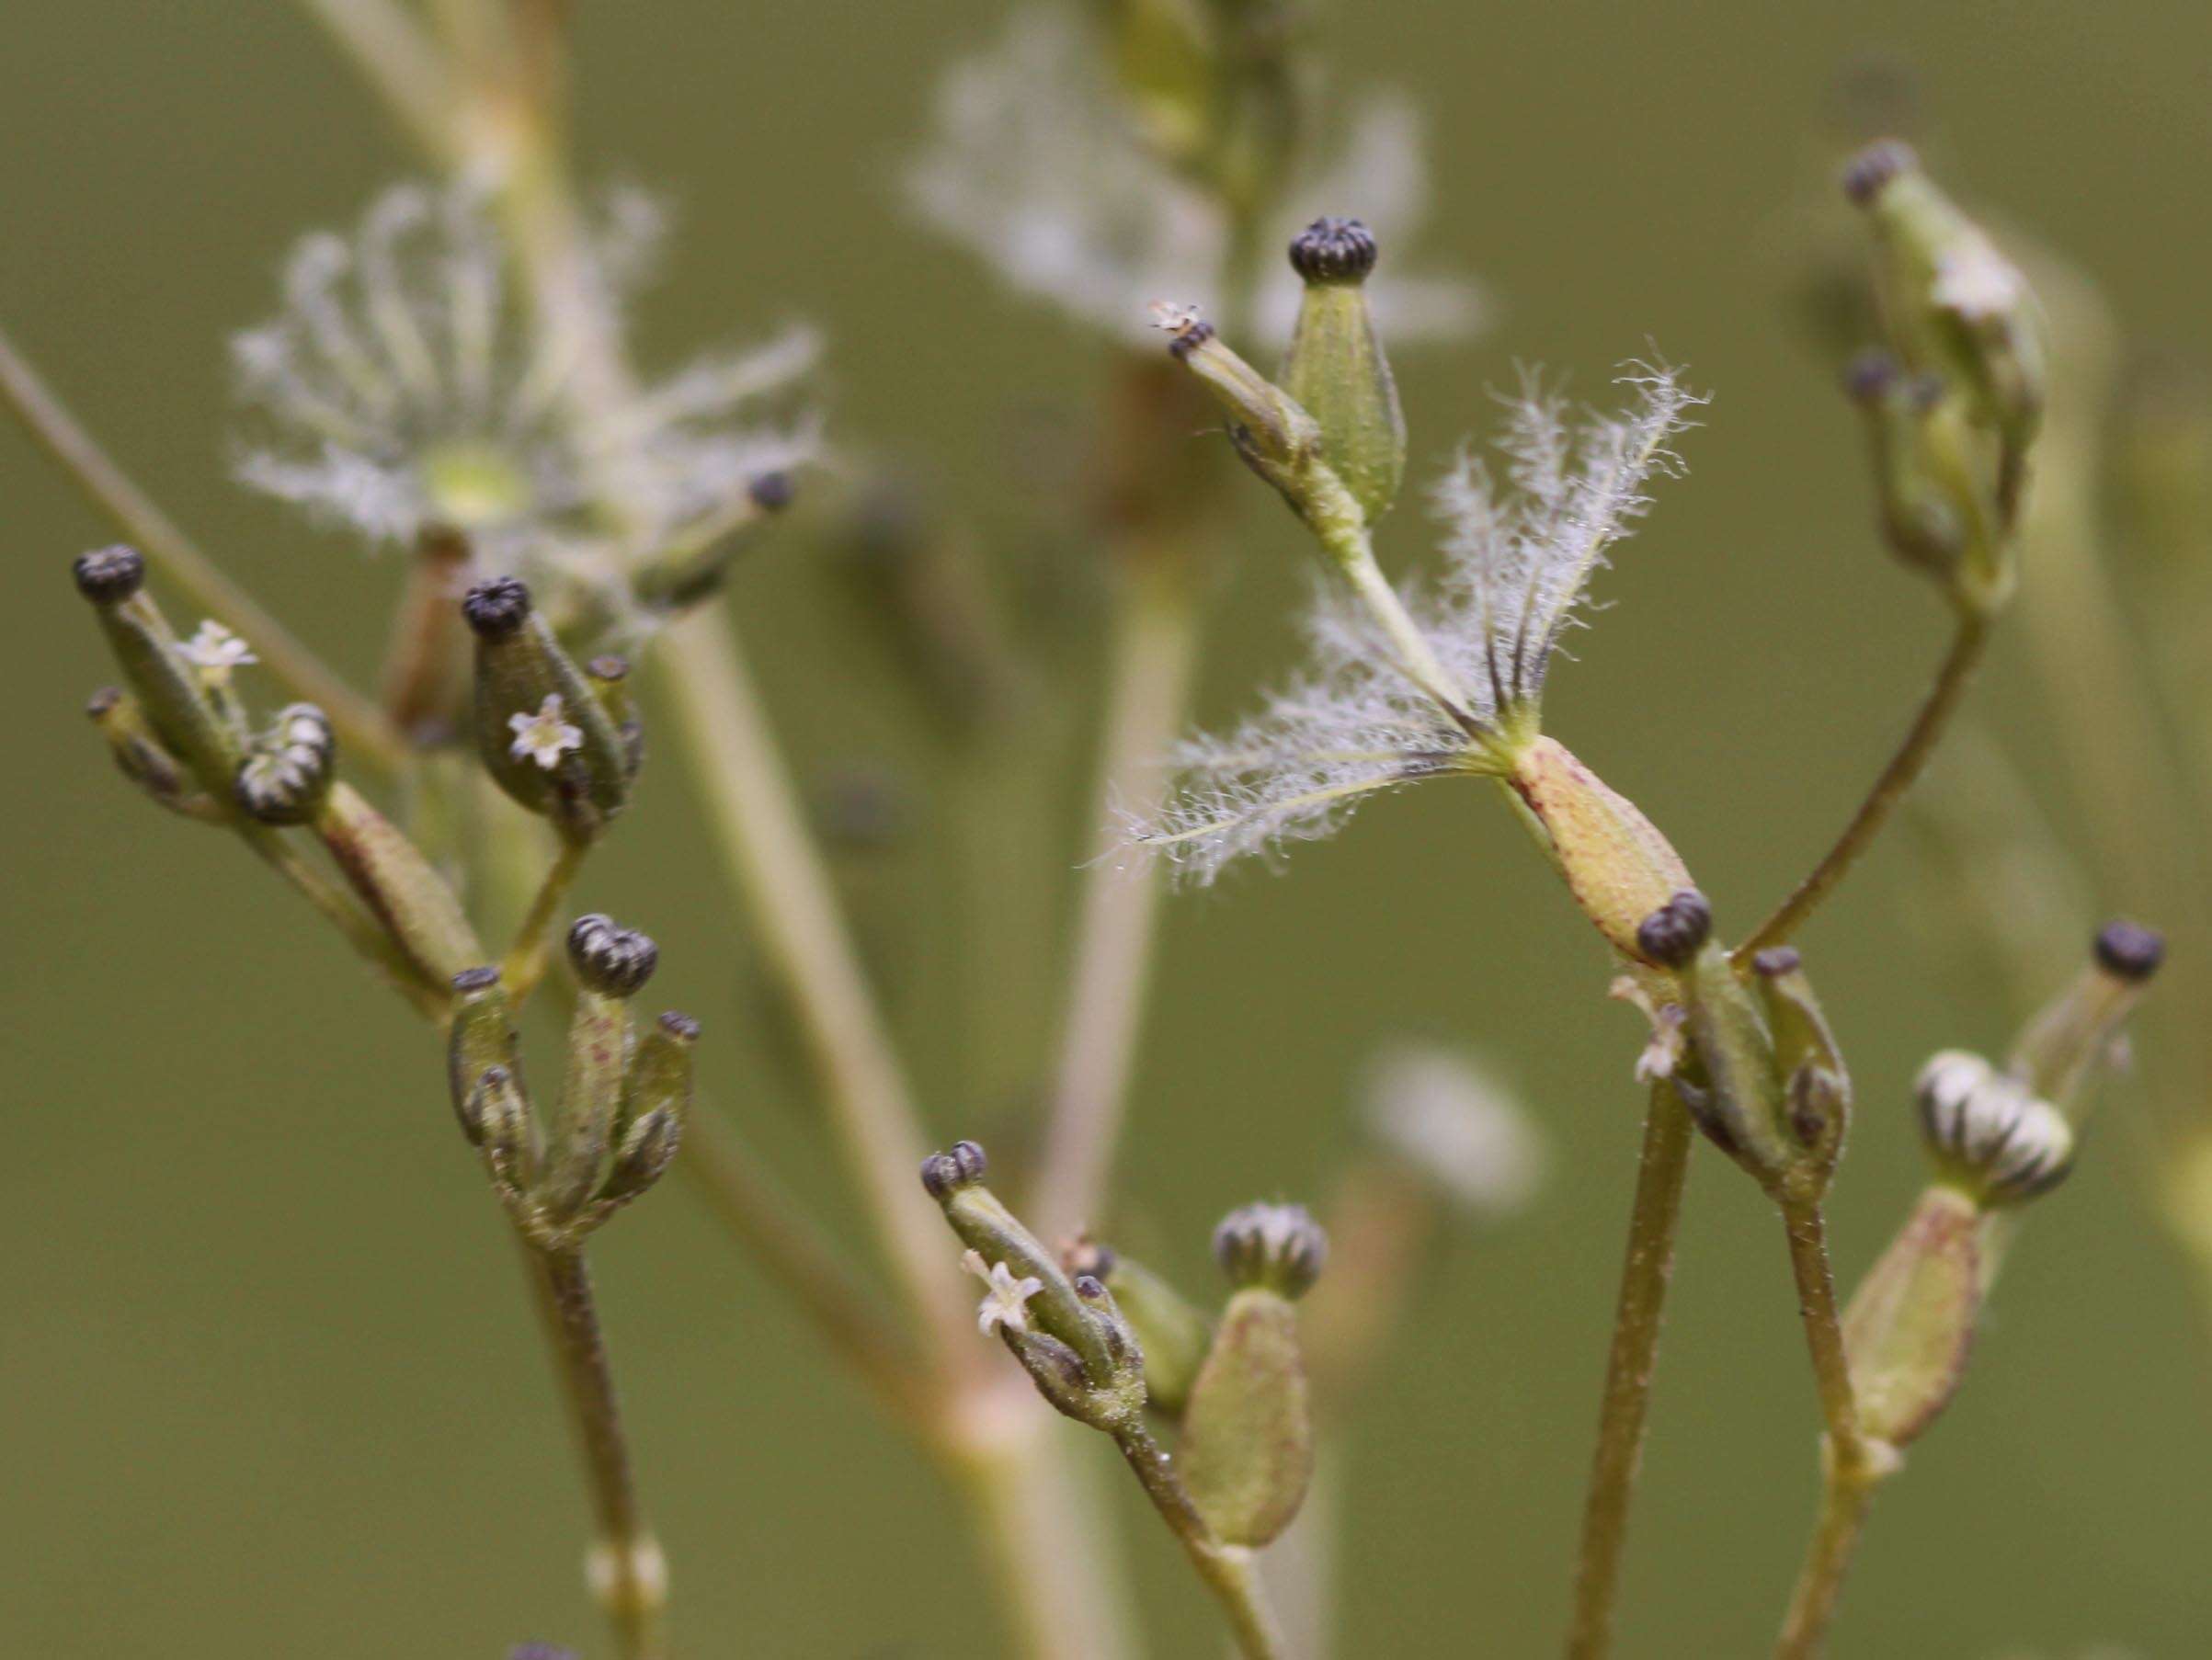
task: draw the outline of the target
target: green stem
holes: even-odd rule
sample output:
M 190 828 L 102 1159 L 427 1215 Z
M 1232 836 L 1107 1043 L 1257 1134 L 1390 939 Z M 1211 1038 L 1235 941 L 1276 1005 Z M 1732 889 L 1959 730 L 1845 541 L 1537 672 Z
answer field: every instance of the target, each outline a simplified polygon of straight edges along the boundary
M 1788 941 L 1869 847 L 1929 761 L 1986 650 L 1994 620 L 1988 612 L 1962 609 L 1955 634 L 1933 683 L 1907 733 L 1838 839 L 1784 902 L 1732 953 L 1735 961 L 1747 962 L 1761 950 Z
M 248 846 L 308 900 L 322 915 L 338 928 L 357 952 L 424 1018 L 442 1022 L 447 1006 L 442 989 L 427 986 L 413 962 L 375 918 L 350 894 L 306 859 L 280 832 L 243 822 L 237 826 Z
M 1609 1651 L 1613 1637 L 1627 1522 L 1640 1461 L 1665 1302 L 1670 1286 L 1693 1134 L 1692 1120 L 1675 1089 L 1661 1082 L 1651 1089 L 1605 1382 L 1599 1436 L 1586 1501 L 1570 1628 L 1566 1651 L 1571 1660 L 1595 1660 Z
M 510 1000 L 518 1008 L 526 1002 L 547 969 L 560 909 L 588 852 L 588 844 L 564 838 L 501 966 Z
M 415 17 L 393 0 L 299 0 L 302 6 L 327 31 L 416 142 L 441 160 L 457 156 L 460 147 L 453 79 L 434 41 Z
M 1814 1660 L 1822 1651 L 1875 1486 L 1897 1467 L 1896 1450 L 1866 1438 L 1861 1428 L 1827 1246 L 1824 1212 L 1818 1201 L 1784 1200 L 1782 1209 L 1801 1312 L 1826 1428 L 1822 1503 L 1815 1535 L 1776 1648 L 1778 1660 Z
M 639 1506 L 632 1464 L 587 1270 L 578 1251 L 542 1251 L 526 1241 L 524 1246 L 557 1374 L 579 1441 L 597 1530 L 587 1564 L 591 1587 L 611 1622 L 621 1660 L 665 1660 L 667 1576 L 664 1558 Z
M 1283 1660 L 1282 1640 L 1260 1586 L 1250 1550 L 1223 1543 L 1199 1512 L 1165 1451 L 1140 1421 L 1115 1435 L 1116 1444 L 1147 1495 L 1178 1539 L 1201 1578 L 1222 1607 L 1244 1660 Z
M 404 764 L 409 752 L 403 738 L 374 703 L 349 687 L 314 653 L 228 578 L 100 448 L 9 338 L 0 329 L 0 393 L 26 427 L 96 506 L 114 522 L 157 570 L 178 586 L 199 608 L 245 639 L 272 675 L 325 711 L 349 753 L 389 773 Z
M 1055 1239 L 1096 1222 L 1122 1127 L 1153 960 L 1160 882 L 1150 870 L 1130 870 L 1102 854 L 1086 871 L 1076 950 L 1046 1139 L 1033 1204 L 1035 1225 L 1043 1239 Z M 1128 571 L 1120 599 L 1095 808 L 1102 824 L 1117 802 L 1147 802 L 1157 789 L 1159 766 L 1187 708 L 1201 632 L 1199 609 L 1188 573 L 1171 550 Z

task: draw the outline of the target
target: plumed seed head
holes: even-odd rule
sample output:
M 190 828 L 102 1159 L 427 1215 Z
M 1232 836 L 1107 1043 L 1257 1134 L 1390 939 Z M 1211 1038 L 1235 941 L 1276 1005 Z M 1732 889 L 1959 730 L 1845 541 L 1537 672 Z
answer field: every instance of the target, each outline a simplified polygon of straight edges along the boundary
M 116 544 L 81 554 L 73 563 L 73 574 L 79 591 L 85 597 L 100 606 L 120 604 L 138 592 L 144 583 L 145 566 L 143 556 L 134 549 L 123 544 Z
M 485 640 L 499 640 L 510 637 L 521 628 L 530 613 L 532 602 L 528 586 L 513 576 L 502 576 L 477 583 L 468 590 L 462 602 L 463 616 L 471 629 Z
M 1670 968 L 1681 968 L 1689 962 L 1710 937 L 1713 918 L 1708 902 L 1696 889 L 1682 889 L 1639 923 L 1636 937 L 1639 950 L 1652 962 Z
M 2162 962 L 2165 942 L 2161 933 L 2125 919 L 2115 919 L 2101 929 L 2094 942 L 2094 957 L 2100 967 L 2115 977 L 2132 983 L 2145 983 L 2154 975 Z
M 603 995 L 627 998 L 643 987 L 657 966 L 657 945 L 644 933 L 621 927 L 601 914 L 587 914 L 574 923 L 567 938 L 568 955 L 576 976 L 586 987 Z
M 933 1154 L 922 1163 L 921 1179 L 925 1188 L 932 1198 L 942 1200 L 956 1191 L 981 1182 L 987 1172 L 988 1160 L 980 1143 L 964 1140 L 954 1143 L 949 1151 Z
M 1324 1230 L 1303 1206 L 1258 1203 L 1241 1207 L 1226 1216 L 1214 1233 L 1213 1246 L 1215 1258 L 1233 1284 L 1240 1289 L 1263 1286 L 1290 1300 L 1303 1295 L 1317 1279 L 1327 1261 L 1328 1243 Z
M 1900 140 L 1884 139 L 1866 146 L 1847 162 L 1841 173 L 1841 185 L 1848 200 L 1864 208 L 1874 202 L 1891 181 L 1908 172 L 1917 170 L 1920 163 L 1914 151 Z
M 501 971 L 494 965 L 482 965 L 465 969 L 455 974 L 450 983 L 452 988 L 458 995 L 468 995 L 490 990 L 501 983 Z
M 755 476 L 747 486 L 749 498 L 757 507 L 768 512 L 780 512 L 791 506 L 796 495 L 796 480 L 789 471 L 776 470 Z
M 1325 217 L 1317 219 L 1296 235 L 1289 244 L 1289 260 L 1294 271 L 1306 283 L 1362 282 L 1374 267 L 1378 254 L 1375 239 L 1363 222 L 1357 219 Z

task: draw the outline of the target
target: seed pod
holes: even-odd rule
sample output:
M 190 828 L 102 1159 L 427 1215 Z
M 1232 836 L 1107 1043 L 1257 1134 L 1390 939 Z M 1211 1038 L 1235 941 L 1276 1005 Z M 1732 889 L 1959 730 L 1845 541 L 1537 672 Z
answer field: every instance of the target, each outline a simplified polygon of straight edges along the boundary
M 495 780 L 519 803 L 549 818 L 572 840 L 588 841 L 599 835 L 627 802 L 633 770 L 622 737 L 585 676 L 558 642 L 521 582 L 508 576 L 482 583 L 469 590 L 462 609 L 476 638 L 473 722 L 479 756 Z
M 77 587 L 92 605 L 116 661 L 141 701 L 145 719 L 165 746 L 183 762 L 204 791 L 222 802 L 229 802 L 233 777 L 245 750 L 241 735 L 200 674 L 181 654 L 179 641 L 144 587 L 145 568 L 142 555 L 120 544 L 82 554 L 72 567 Z
M 268 727 L 252 745 L 236 775 L 233 792 L 241 810 L 257 822 L 278 827 L 311 823 L 321 812 L 335 778 L 336 741 L 328 717 L 314 703 L 295 703 L 281 710 Z
M 627 659 L 614 654 L 593 657 L 586 665 L 586 674 L 621 740 L 628 776 L 633 782 L 643 765 L 645 746 L 643 723 L 629 679 L 631 666 Z
M 2095 1076 L 2111 1060 L 2122 1028 L 2163 961 L 2163 939 L 2158 933 L 2125 920 L 2107 924 L 2093 942 L 2092 964 L 2031 1020 L 2017 1040 L 2006 1069 L 2074 1120 L 2085 1115 Z
M 614 1130 L 615 1155 L 600 1197 L 624 1203 L 656 1182 L 675 1158 L 690 1109 L 693 1086 L 692 1052 L 699 1034 L 698 1022 L 674 1011 L 664 1013 L 638 1045 L 628 1072 Z
M 540 1193 L 546 1214 L 558 1222 L 575 1218 L 598 1192 L 614 1152 L 614 1138 L 631 1061 L 631 1027 L 627 999 L 650 977 L 658 949 L 646 935 L 618 927 L 603 915 L 580 917 L 569 933 L 567 949 L 579 987 L 570 1021 L 562 1097 L 561 1147 Z
M 1686 1004 L 1690 1057 L 1673 1080 L 1682 1098 L 1706 1136 L 1776 1199 L 1811 1196 L 1825 1180 L 1820 1144 L 1808 1148 L 1792 1122 L 1788 1081 L 1778 1056 L 1762 995 L 1746 984 L 1717 943 L 1708 938 L 1677 976 L 1677 983 Z
M 447 987 L 462 971 L 483 964 L 486 955 L 452 890 L 410 839 L 348 785 L 340 780 L 330 786 L 312 825 L 348 880 L 432 986 Z
M 2047 394 L 2047 349 L 2041 310 L 2020 270 L 2000 252 L 1992 240 L 1927 177 L 1909 147 L 1887 140 L 1861 153 L 1846 170 L 1846 192 L 1871 216 L 1881 252 L 1879 274 L 1886 316 L 1911 369 L 1958 381 L 1972 395 L 1978 423 L 2000 430 L 2014 446 L 2024 446 L 2039 423 Z
M 1904 562 L 1941 579 L 1949 579 L 1972 544 L 1988 539 L 1987 511 L 1968 465 L 1961 402 L 1944 396 L 1944 382 L 1933 376 L 1907 376 L 1890 358 L 1879 354 L 1853 365 L 1850 388 L 1867 422 L 1883 531 L 1890 549 Z
M 1212 1244 L 1216 1260 L 1232 1283 L 1240 1289 L 1264 1288 L 1287 1301 L 1294 1301 L 1309 1290 L 1327 1264 L 1327 1234 L 1302 1206 L 1254 1203 L 1230 1212 L 1216 1227 Z
M 1250 1548 L 1264 1546 L 1279 1536 L 1296 1516 L 1311 1481 L 1315 1453 L 1308 1384 L 1292 1302 L 1268 1285 L 1254 1284 L 1232 1295 L 1185 1407 L 1180 1456 L 1186 1487 L 1202 1515 L 1226 1543 Z
M 1169 355 L 1198 377 L 1231 417 L 1230 436 L 1245 462 L 1280 492 L 1294 511 L 1306 517 L 1312 509 L 1312 486 L 1307 463 L 1321 452 L 1322 434 L 1313 416 L 1292 396 L 1263 376 L 1219 338 L 1216 329 L 1192 307 L 1160 303 L 1154 306 L 1157 322 L 1170 335 Z
M 1759 952 L 1752 961 L 1753 981 L 1765 1017 L 1784 1088 L 1786 1124 L 1798 1153 L 1788 1177 L 1799 1200 L 1816 1200 L 1826 1188 L 1841 1155 L 1851 1113 L 1851 1084 L 1843 1058 L 1794 948 L 1783 947 Z
M 1971 1201 L 1955 1189 L 1936 1186 L 1923 1193 L 1900 1232 L 1862 1281 L 1844 1313 L 1844 1335 L 1861 1427 L 1869 1437 L 1900 1449 L 1923 1432 L 1950 1401 L 1964 1371 L 1981 1304 L 1982 1275 L 1978 1215 Z
M 1147 1405 L 1172 1418 L 1180 1416 L 1213 1340 L 1213 1325 L 1204 1313 L 1158 1274 L 1122 1254 L 1099 1250 L 1092 1271 L 1110 1291 L 1142 1350 Z
M 448 1038 L 449 1087 L 455 1111 L 471 1143 L 482 1146 L 485 1138 L 477 1090 L 484 1074 L 496 1066 L 519 1077 L 518 1036 L 498 969 L 488 966 L 468 968 L 452 978 L 454 1001 Z
M 103 688 L 87 701 L 86 712 L 98 728 L 120 771 L 162 807 L 201 822 L 221 824 L 226 816 L 215 802 L 194 783 L 182 762 L 171 753 L 154 731 L 138 699 L 116 687 Z
M 534 1121 L 518 1075 L 506 1066 L 496 1065 L 482 1073 L 462 1114 L 464 1130 L 473 1125 L 487 1169 L 504 1201 L 519 1215 L 526 1214 L 539 1155 Z
M 1363 285 L 1376 260 L 1376 241 L 1357 219 L 1322 218 L 1312 222 L 1290 243 L 1290 262 L 1306 285 L 1294 331 L 1277 377 L 1280 386 L 1311 415 L 1319 427 L 1323 455 L 1372 523 L 1389 510 L 1403 479 L 1407 438 L 1399 397 Z
M 1650 821 L 1631 802 L 1610 789 L 1563 745 L 1542 735 L 1521 749 L 1509 782 L 1545 830 L 1573 896 L 1615 949 L 1626 958 L 1656 967 L 1665 967 L 1638 936 L 1643 923 L 1694 884 L 1680 857 Z

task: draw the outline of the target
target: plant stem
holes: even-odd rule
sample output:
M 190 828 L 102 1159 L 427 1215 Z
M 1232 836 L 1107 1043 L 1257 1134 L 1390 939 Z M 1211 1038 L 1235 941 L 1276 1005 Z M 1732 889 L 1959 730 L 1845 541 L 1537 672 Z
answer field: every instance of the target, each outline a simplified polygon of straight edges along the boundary
M 1152 870 L 1120 868 L 1103 853 L 1086 871 L 1075 956 L 1046 1139 L 1032 1208 L 1039 1235 L 1051 1241 L 1095 1222 L 1121 1131 L 1154 953 L 1160 882 Z M 1186 711 L 1201 632 L 1199 610 L 1190 574 L 1171 549 L 1127 571 L 1118 606 L 1107 715 L 1094 802 L 1097 819 L 1104 824 L 1117 804 L 1147 802 L 1157 787 L 1158 768 Z
M 1962 608 L 1954 636 L 1934 681 L 1908 732 L 1836 842 L 1783 904 L 1731 954 L 1736 961 L 1748 962 L 1758 951 L 1788 940 L 1871 844 L 1929 761 L 1986 650 L 1994 620 L 1989 612 Z
M 1587 1496 L 1567 1654 L 1573 1660 L 1595 1660 L 1609 1651 L 1613 1636 L 1627 1521 L 1639 1466 L 1666 1297 L 1669 1289 L 1693 1135 L 1691 1117 L 1674 1088 L 1661 1081 L 1650 1092 L 1605 1384 L 1599 1435 Z
M 327 713 L 349 752 L 387 773 L 401 766 L 409 752 L 403 739 L 375 704 L 351 688 L 313 652 L 227 577 L 100 448 L 5 333 L 0 329 L 0 393 L 32 435 L 93 504 L 124 532 L 154 565 L 188 595 L 197 606 L 247 641 L 271 673 Z
M 885 1261 L 952 1371 L 975 1370 L 975 1361 L 951 1342 L 970 1323 L 966 1300 L 949 1271 L 941 1218 L 916 1179 L 925 1149 L 916 1109 L 838 913 L 828 878 L 806 828 L 726 620 L 709 610 L 690 617 L 667 631 L 661 655 L 663 686 L 728 875 L 754 919 L 758 938 L 801 1018 L 804 1042 L 824 1091 L 849 1172 L 865 1198 Z
M 1819 1521 L 1776 1649 L 1778 1660 L 1809 1660 L 1820 1654 L 1875 1486 L 1898 1466 L 1896 1450 L 1869 1439 L 1862 1433 L 1827 1248 L 1824 1213 L 1819 1201 L 1784 1200 L 1782 1210 L 1799 1302 L 1825 1424 L 1823 1493 Z
M 1271 1611 L 1266 1604 L 1249 1550 L 1223 1543 L 1199 1512 L 1175 1470 L 1171 1459 L 1140 1421 L 1115 1435 L 1116 1443 L 1149 1498 L 1181 1543 L 1203 1581 L 1224 1608 L 1238 1647 L 1246 1660 L 1283 1660 L 1282 1642 Z
M 414 140 L 432 154 L 447 160 L 458 152 L 455 91 L 451 76 L 435 43 L 415 17 L 392 0 L 301 0 L 301 4 L 327 31 Z
M 524 1247 L 560 1382 L 576 1430 L 598 1530 L 588 1559 L 591 1587 L 611 1622 L 622 1660 L 663 1660 L 667 1653 L 664 1619 L 667 1590 L 666 1563 L 638 1505 L 633 1468 L 587 1271 L 579 1251 L 542 1251 L 526 1241 Z
M 338 928 L 351 945 L 421 1016 L 438 1022 L 444 1018 L 447 1002 L 441 991 L 426 985 L 419 972 L 377 920 L 351 895 L 301 855 L 300 850 L 279 832 L 263 826 L 241 823 L 238 828 L 248 846 L 306 898 L 324 917 Z
M 588 850 L 588 844 L 564 837 L 501 965 L 510 1001 L 518 1007 L 526 1002 L 543 974 L 550 960 L 552 938 L 556 930 L 557 915 Z

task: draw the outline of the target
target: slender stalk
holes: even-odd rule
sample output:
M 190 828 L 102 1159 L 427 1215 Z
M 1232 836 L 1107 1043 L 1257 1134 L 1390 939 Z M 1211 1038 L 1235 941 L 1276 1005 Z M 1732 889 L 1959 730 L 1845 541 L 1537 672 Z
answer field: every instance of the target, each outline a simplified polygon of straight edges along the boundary
M 915 1177 L 926 1151 L 918 1114 L 837 907 L 828 877 L 814 846 L 730 629 L 712 611 L 694 615 L 667 631 L 661 654 L 664 690 L 728 874 L 754 920 L 758 941 L 792 998 L 850 1173 L 864 1194 L 884 1260 L 951 1366 L 973 1370 L 966 1346 L 952 1351 L 950 1341 L 970 1320 L 965 1300 L 947 1268 L 941 1219 Z
M 1962 608 L 1954 636 L 1934 681 L 1908 732 L 1840 836 L 1792 893 L 1732 954 L 1738 961 L 1748 961 L 1756 952 L 1788 940 L 1864 852 L 1928 763 L 1986 650 L 1994 620 L 1988 612 Z
M 633 1467 L 586 1263 L 578 1251 L 542 1251 L 526 1242 L 524 1246 L 554 1364 L 578 1438 L 597 1529 L 587 1563 L 591 1587 L 611 1622 L 621 1660 L 663 1660 L 667 1653 L 665 1632 L 666 1562 L 638 1504 Z
M 1121 1131 L 1153 960 L 1160 884 L 1155 871 L 1122 869 L 1102 855 L 1086 872 L 1075 956 L 1046 1139 L 1033 1205 L 1036 1226 L 1044 1239 L 1056 1239 L 1095 1221 Z M 1118 803 L 1147 801 L 1157 787 L 1158 768 L 1186 711 L 1201 632 L 1199 611 L 1189 574 L 1171 552 L 1129 571 L 1120 600 L 1095 803 L 1100 824 Z
M 518 1007 L 526 1001 L 542 976 L 549 962 L 559 912 L 588 851 L 588 844 L 564 837 L 502 963 L 502 974 L 511 1000 Z
M 1572 1616 L 1566 1649 L 1570 1660 L 1598 1660 L 1612 1644 L 1627 1522 L 1640 1461 L 1666 1297 L 1669 1289 L 1693 1135 L 1691 1118 L 1677 1093 L 1662 1081 L 1650 1093 L 1605 1383 L 1599 1435 L 1586 1501 Z
M 402 765 L 408 753 L 405 741 L 375 704 L 350 688 L 313 652 L 219 571 L 208 556 L 157 506 L 96 442 L 6 334 L 0 329 L 0 393 L 25 426 L 97 508 L 109 517 L 163 574 L 176 583 L 200 608 L 247 641 L 271 673 L 326 712 L 350 753 L 388 772 Z
M 1874 1490 L 1899 1461 L 1894 1449 L 1867 1438 L 1861 1429 L 1827 1247 L 1824 1214 L 1819 1202 L 1784 1200 L 1782 1208 L 1802 1317 L 1826 1427 L 1822 1503 L 1815 1534 L 1776 1650 L 1778 1660 L 1812 1660 L 1821 1653 Z
M 1274 1618 L 1266 1602 L 1250 1550 L 1223 1543 L 1196 1508 L 1167 1453 L 1140 1422 L 1115 1436 L 1116 1443 L 1146 1494 L 1184 1548 L 1199 1575 L 1222 1606 L 1240 1651 L 1247 1660 L 1282 1660 L 1283 1651 Z
M 412 14 L 393 0 L 299 0 L 306 11 L 328 32 L 416 142 L 433 154 L 446 158 L 457 153 L 459 143 L 453 79 L 433 39 Z

